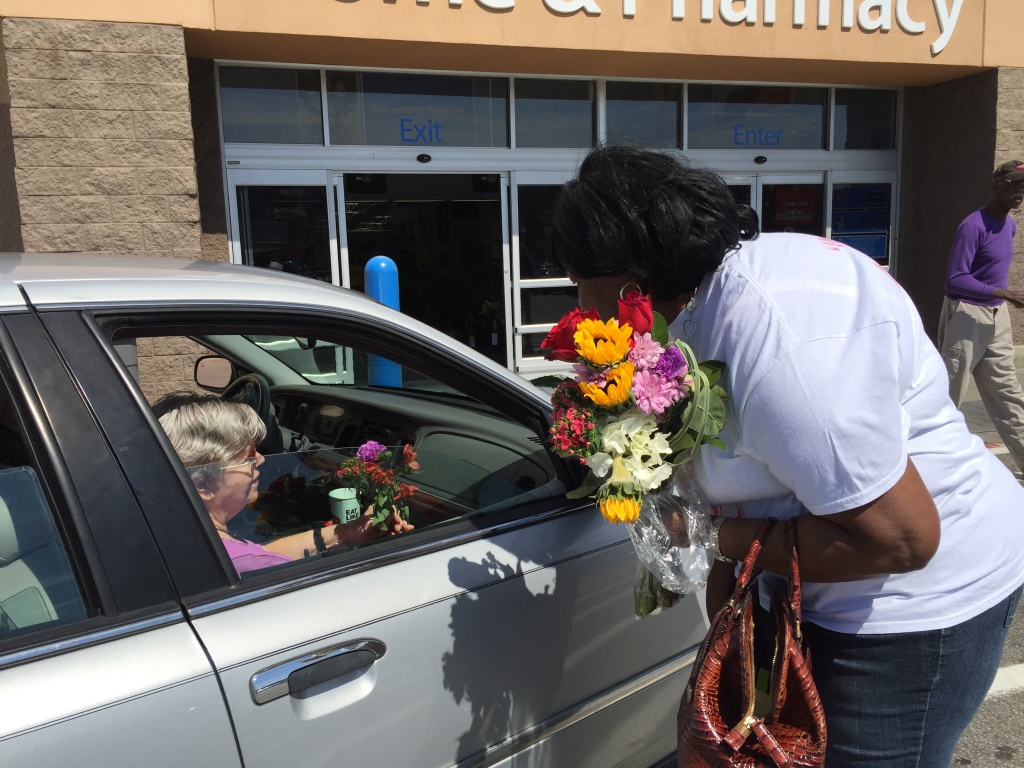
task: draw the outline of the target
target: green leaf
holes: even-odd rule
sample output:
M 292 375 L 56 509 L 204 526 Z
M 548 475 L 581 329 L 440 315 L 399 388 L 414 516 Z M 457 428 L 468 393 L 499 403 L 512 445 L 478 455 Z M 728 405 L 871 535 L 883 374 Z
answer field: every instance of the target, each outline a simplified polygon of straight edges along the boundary
M 669 342 L 668 325 L 663 315 L 657 312 L 653 312 L 653 324 L 650 332 L 653 340 L 665 347 Z
M 716 360 L 708 360 L 700 363 L 699 368 L 704 373 L 707 378 L 709 386 L 714 387 L 724 372 L 725 364 Z
M 570 378 L 566 376 L 551 375 L 547 375 L 530 380 L 532 384 L 538 387 L 547 387 L 554 388 L 564 381 Z
M 588 497 L 594 494 L 602 484 L 603 481 L 592 472 L 589 472 L 579 487 L 566 493 L 566 498 L 571 499 L 579 499 Z
M 706 443 L 714 446 L 719 448 L 723 450 L 727 450 L 726 443 L 721 439 L 716 436 L 707 438 Z

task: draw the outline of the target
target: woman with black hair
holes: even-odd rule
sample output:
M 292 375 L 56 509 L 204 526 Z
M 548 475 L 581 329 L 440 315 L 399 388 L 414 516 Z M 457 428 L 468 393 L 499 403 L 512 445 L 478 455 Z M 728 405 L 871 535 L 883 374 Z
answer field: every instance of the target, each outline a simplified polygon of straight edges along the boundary
M 722 515 L 713 521 L 719 557 L 735 560 L 747 553 L 762 517 L 796 518 L 803 589 L 803 611 L 815 678 L 826 712 L 829 768 L 945 766 L 993 680 L 1024 579 L 1024 492 L 1010 473 L 969 430 L 949 398 L 945 368 L 906 292 L 868 257 L 832 240 L 797 234 L 759 234 L 752 210 L 736 204 L 721 177 L 656 152 L 625 145 L 595 148 L 560 194 L 553 218 L 552 252 L 579 289 L 579 305 L 614 318 L 620 294 L 640 288 L 668 322 L 672 336 L 689 341 L 699 358 L 724 362 L 723 386 L 731 396 L 723 450 L 704 445 L 694 465 L 699 482 Z M 776 526 L 757 563 L 767 571 L 761 593 L 768 596 L 788 566 L 782 526 Z M 712 569 L 707 590 L 708 612 L 714 615 L 732 592 L 734 566 L 721 560 Z

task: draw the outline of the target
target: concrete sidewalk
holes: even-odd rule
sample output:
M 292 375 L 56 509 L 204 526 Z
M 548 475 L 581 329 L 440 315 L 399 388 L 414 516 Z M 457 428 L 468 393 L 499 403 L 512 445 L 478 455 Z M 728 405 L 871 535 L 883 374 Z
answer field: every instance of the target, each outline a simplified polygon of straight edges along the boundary
M 1010 456 L 1001 439 L 994 427 L 981 400 L 972 377 L 967 395 L 960 409 L 971 432 L 979 436 L 993 452 L 1012 470 L 1016 471 L 1018 468 Z M 1015 357 L 1018 379 L 1024 383 L 1024 347 L 1017 347 Z

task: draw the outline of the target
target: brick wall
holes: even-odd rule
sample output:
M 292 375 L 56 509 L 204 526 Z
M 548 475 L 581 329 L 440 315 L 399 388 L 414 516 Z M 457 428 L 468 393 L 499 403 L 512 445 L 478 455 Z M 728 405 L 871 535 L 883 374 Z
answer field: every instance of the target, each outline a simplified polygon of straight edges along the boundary
M 43 252 L 85 251 L 199 257 L 201 252 L 197 191 L 183 29 L 172 26 L 13 18 L 4 18 L 0 26 L 6 63 L 15 184 L 21 219 L 21 237 L 25 250 Z M 0 155 L 0 190 L 3 184 L 3 159 Z
M 1024 160 L 1024 68 L 1000 68 L 998 72 L 998 104 L 996 114 L 996 144 L 992 167 L 1009 160 Z M 1024 289 L 1024 210 L 1019 209 L 1013 213 L 1018 226 L 1018 235 L 1015 245 L 1015 257 L 1011 265 L 1008 283 L 1010 288 Z M 1024 310 L 1011 307 L 1010 312 L 1015 344 L 1024 344 Z

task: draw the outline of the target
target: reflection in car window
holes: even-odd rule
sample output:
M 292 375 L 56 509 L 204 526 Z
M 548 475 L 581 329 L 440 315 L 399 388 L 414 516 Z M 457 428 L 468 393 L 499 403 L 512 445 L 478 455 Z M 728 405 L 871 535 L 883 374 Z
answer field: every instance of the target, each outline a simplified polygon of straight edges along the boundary
M 353 348 L 307 337 L 252 335 L 245 338 L 280 361 L 311 383 L 334 384 L 347 384 L 359 386 L 388 386 L 458 395 L 458 391 L 431 378 L 423 376 L 411 369 L 383 359 L 378 356 L 361 353 Z M 380 374 L 383 367 L 385 375 Z

